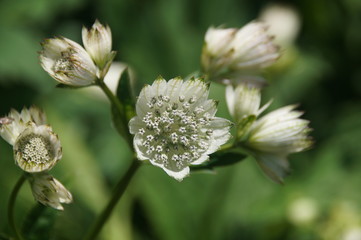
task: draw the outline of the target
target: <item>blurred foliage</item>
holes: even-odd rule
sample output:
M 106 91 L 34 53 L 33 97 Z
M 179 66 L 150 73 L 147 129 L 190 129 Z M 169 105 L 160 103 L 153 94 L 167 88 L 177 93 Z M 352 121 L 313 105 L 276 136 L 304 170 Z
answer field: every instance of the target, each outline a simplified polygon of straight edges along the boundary
M 327 239 L 361 239 L 361 195 L 359 191 L 361 164 L 361 99 L 361 0 L 296 0 L 276 2 L 283 4 L 291 4 L 298 12 L 301 19 L 301 30 L 295 43 L 285 49 L 280 63 L 268 70 L 265 75 L 270 84 L 265 90 L 263 100 L 274 99 L 273 108 L 297 102 L 314 129 L 313 135 L 316 141 L 314 148 L 307 152 L 291 156 L 292 174 L 287 178 L 284 186 L 276 185 L 263 175 L 253 159 L 249 158 L 235 165 L 224 167 L 211 174 L 195 173 L 180 183 L 170 178 L 159 168 L 144 165 L 138 172 L 101 235 L 101 239 L 157 239 L 162 240 L 205 239 L 290 239 L 294 240 Z M 62 212 L 40 207 L 34 202 L 28 185 L 23 186 L 16 204 L 16 222 L 25 224 L 23 228 L 29 239 L 37 239 L 33 235 L 40 231 L 44 239 L 80 239 L 105 204 L 116 181 L 123 174 L 131 159 L 131 153 L 112 127 L 108 103 L 103 96 L 91 89 L 72 90 L 55 88 L 56 83 L 38 65 L 37 53 L 40 49 L 39 41 L 59 34 L 81 43 L 81 25 L 90 26 L 96 18 L 110 25 L 113 33 L 114 49 L 118 51 L 116 60 L 128 63 L 136 73 L 138 90 L 145 83 L 151 83 L 159 74 L 167 79 L 177 76 L 184 77 L 198 69 L 204 33 L 209 26 L 239 27 L 256 18 L 271 1 L 231 0 L 127 0 L 119 1 L 51 0 L 1 0 L 0 7 L 0 114 L 5 116 L 11 108 L 19 109 L 35 104 L 45 109 L 50 123 L 61 139 L 64 151 L 63 159 L 51 172 L 72 191 L 75 201 Z M 7 202 L 10 192 L 21 172 L 14 164 L 11 147 L 0 139 L 0 233 L 0 239 L 5 239 L 12 234 L 7 223 Z M 211 97 L 220 101 L 218 116 L 228 117 L 223 86 L 211 85 Z

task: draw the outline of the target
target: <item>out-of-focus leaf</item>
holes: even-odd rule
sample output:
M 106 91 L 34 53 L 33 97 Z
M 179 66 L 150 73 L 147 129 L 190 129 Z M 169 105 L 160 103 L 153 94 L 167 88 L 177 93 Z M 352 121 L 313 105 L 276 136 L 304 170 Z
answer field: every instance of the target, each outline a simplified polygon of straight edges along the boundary
M 120 100 L 124 107 L 124 117 L 125 115 L 127 121 L 129 121 L 134 115 L 135 117 L 135 103 L 136 101 L 134 89 L 134 78 L 132 78 L 129 72 L 129 68 L 126 68 L 122 73 L 120 78 L 116 92 L 116 94 L 119 100 Z
M 23 234 L 25 239 L 32 240 L 40 240 L 51 239 L 52 234 L 54 225 L 56 220 L 57 210 L 52 209 L 39 204 L 37 204 L 28 214 L 23 224 L 22 229 Z
M 191 170 L 193 171 L 204 170 L 212 170 L 216 167 L 221 167 L 235 164 L 241 161 L 247 157 L 248 156 L 236 149 L 234 149 L 230 150 L 220 151 L 215 153 L 210 156 L 210 160 L 204 164 L 195 166 L 191 166 Z
M 0 233 L 0 240 L 10 240 L 10 238 L 4 234 L 2 233 Z
M 124 123 L 123 125 L 124 120 L 123 116 L 120 113 L 118 108 L 112 104 L 111 107 L 111 112 L 113 124 L 116 129 L 120 135 L 124 137 L 127 136 L 127 129 L 124 128 Z

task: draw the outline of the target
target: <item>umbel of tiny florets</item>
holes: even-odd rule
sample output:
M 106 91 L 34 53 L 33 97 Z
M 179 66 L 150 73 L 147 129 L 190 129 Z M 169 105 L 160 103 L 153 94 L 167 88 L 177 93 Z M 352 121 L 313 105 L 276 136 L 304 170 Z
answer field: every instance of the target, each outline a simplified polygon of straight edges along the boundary
M 72 196 L 70 192 L 56 179 L 46 172 L 36 173 L 29 175 L 29 181 L 32 191 L 35 200 L 47 206 L 54 208 L 58 210 L 63 210 L 62 202 L 67 204 L 72 202 Z
M 242 82 L 246 82 L 255 86 L 260 86 L 265 83 L 261 75 L 261 71 L 275 62 L 279 57 L 279 47 L 273 43 L 273 37 L 267 34 L 267 27 L 264 23 L 258 22 L 252 22 L 239 29 L 230 28 L 228 29 L 216 28 L 210 27 L 205 36 L 205 41 L 202 54 L 202 68 L 211 80 L 227 84 L 237 85 Z
M 0 134 L 9 144 L 13 145 L 15 163 L 26 172 L 39 172 L 51 169 L 62 157 L 62 149 L 57 135 L 53 132 L 51 127 L 46 125 L 46 117 L 37 107 L 32 107 L 28 109 L 24 108 L 20 113 L 14 110 L 11 111 L 7 118 L 11 119 L 11 122 L 0 126 Z
M 148 160 L 154 165 L 160 167 L 169 175 L 180 181 L 189 174 L 190 169 L 189 165 L 197 165 L 202 163 L 209 159 L 208 155 L 214 152 L 223 144 L 227 142 L 230 137 L 229 129 L 232 123 L 227 120 L 222 118 L 214 117 L 217 110 L 217 103 L 213 100 L 208 100 L 209 85 L 200 79 L 195 79 L 184 81 L 179 78 L 172 79 L 167 81 L 161 78 L 155 81 L 152 85 L 146 85 L 141 92 L 136 105 L 136 111 L 137 115 L 129 123 L 130 131 L 134 135 L 134 146 L 139 160 Z
M 294 110 L 296 105 L 290 105 L 271 112 L 253 122 L 240 131 L 244 135 L 237 138 L 242 140 L 241 145 L 249 149 L 264 172 L 273 180 L 279 183 L 283 182 L 283 177 L 289 172 L 289 164 L 287 158 L 289 154 L 303 151 L 311 147 L 313 142 L 309 134 L 311 130 L 308 125 L 310 121 L 299 118 L 304 113 Z M 241 117 L 246 118 L 251 115 L 258 116 L 264 109 L 268 107 L 269 103 L 260 108 L 260 91 L 252 87 L 240 84 L 235 90 L 227 89 L 227 103 L 231 113 L 234 118 L 239 121 Z M 253 102 L 242 101 L 247 96 L 257 100 Z

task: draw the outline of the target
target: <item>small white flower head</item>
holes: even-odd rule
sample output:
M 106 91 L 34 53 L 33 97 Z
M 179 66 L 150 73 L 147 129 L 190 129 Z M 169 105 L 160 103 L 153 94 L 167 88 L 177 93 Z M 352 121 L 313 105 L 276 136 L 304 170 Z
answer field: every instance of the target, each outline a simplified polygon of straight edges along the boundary
M 24 131 L 17 138 L 13 147 L 14 151 L 14 156 L 16 164 L 22 169 L 27 172 L 39 172 L 51 169 L 62 157 L 62 150 L 60 142 L 57 135 L 53 132 L 51 127 L 47 125 L 36 126 L 36 125 L 30 123 Z
M 20 113 L 12 109 L 7 118 L 12 119 L 11 123 L 2 125 L 0 127 L 0 133 L 1 137 L 13 146 L 15 163 L 26 172 L 39 172 L 47 170 L 53 167 L 62 157 L 62 149 L 57 135 L 52 130 L 50 126 L 46 125 L 46 115 L 36 107 L 30 107 L 29 109 L 25 108 Z
M 82 32 L 82 37 L 84 46 L 86 50 L 89 54 L 97 66 L 102 69 L 110 64 L 115 54 L 112 50 L 112 39 L 111 30 L 108 25 L 104 26 L 97 19 L 90 29 L 83 27 Z
M 29 180 L 31 187 L 33 196 L 35 200 L 46 206 L 48 206 L 58 210 L 64 210 L 62 203 L 68 204 L 72 202 L 72 196 L 70 192 L 56 179 L 46 172 L 32 174 L 29 176 Z
M 260 75 L 262 70 L 275 62 L 279 57 L 279 47 L 273 43 L 273 37 L 267 34 L 267 27 L 264 23 L 258 22 L 252 22 L 239 29 L 232 29 L 212 28 L 208 29 L 205 38 L 205 43 L 202 55 L 202 67 L 204 72 L 207 73 L 211 80 L 217 81 L 222 83 L 235 85 L 241 82 L 247 82 L 257 86 L 263 84 L 264 80 Z
M 289 167 L 287 156 L 292 153 L 300 152 L 310 148 L 313 142 L 309 134 L 311 130 L 308 125 L 310 121 L 298 118 L 304 113 L 294 110 L 296 105 L 290 105 L 271 112 L 253 123 L 249 130 L 246 145 L 253 150 L 256 158 L 261 167 L 270 178 L 277 182 L 282 182 L 282 178 L 286 175 Z
M 252 115 L 257 116 L 261 113 L 269 106 L 270 102 L 261 108 L 260 109 L 261 97 L 260 89 L 255 87 L 244 84 L 240 84 L 235 88 L 228 86 L 226 88 L 226 99 L 228 108 L 231 115 L 234 119 L 237 124 L 245 117 Z
M 98 70 L 91 58 L 84 48 L 77 43 L 69 39 L 61 37 L 58 38 L 46 39 L 41 43 L 42 47 L 42 51 L 40 53 L 40 61 L 43 68 L 52 77 L 60 83 L 72 86 L 76 86 L 78 87 L 92 85 L 97 78 L 97 72 Z
M 170 176 L 180 181 L 189 174 L 190 170 L 189 166 L 201 164 L 210 158 L 208 155 L 214 152 L 230 138 L 229 130 L 232 124 L 226 119 L 215 117 L 217 109 L 217 103 L 213 100 L 208 100 L 209 89 L 209 85 L 199 79 L 193 79 L 185 81 L 179 78 L 172 79 L 167 81 L 161 78 L 155 81 L 152 85 L 146 85 L 141 92 L 136 105 L 136 111 L 137 115 L 129 121 L 130 132 L 134 135 L 134 146 L 139 160 L 148 160 L 154 165 L 160 167 Z

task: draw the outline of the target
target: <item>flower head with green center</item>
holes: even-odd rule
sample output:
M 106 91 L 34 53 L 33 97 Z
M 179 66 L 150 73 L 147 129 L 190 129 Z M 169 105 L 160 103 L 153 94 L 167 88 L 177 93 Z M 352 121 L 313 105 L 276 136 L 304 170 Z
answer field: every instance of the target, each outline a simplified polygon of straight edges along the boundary
M 268 27 L 263 23 L 259 22 L 252 22 L 239 29 L 235 29 L 209 28 L 205 36 L 205 42 L 202 54 L 202 67 L 204 72 L 208 75 L 211 80 L 217 81 L 222 83 L 235 85 L 241 82 L 247 82 L 257 86 L 262 85 L 265 81 L 260 75 L 262 69 L 271 65 L 279 58 L 279 47 L 273 43 L 273 37 L 268 35 L 267 30 Z
M 57 135 L 53 132 L 51 127 L 46 125 L 46 117 L 37 107 L 32 107 L 28 109 L 24 108 L 20 113 L 14 110 L 11 111 L 7 118 L 12 120 L 9 124 L 4 124 L 0 126 L 0 134 L 9 144 L 13 145 L 15 163 L 26 172 L 39 172 L 51 169 L 62 157 L 62 149 Z
M 54 178 L 46 172 L 41 173 L 34 173 L 29 176 L 29 180 L 32 191 L 33 197 L 34 195 L 35 200 L 47 206 L 54 208 L 58 210 L 64 210 L 62 203 L 72 203 L 72 195 L 58 180 Z
M 240 144 L 248 148 L 255 157 L 257 161 L 265 173 L 273 180 L 277 182 L 281 182 L 288 171 L 289 167 L 287 156 L 292 153 L 303 151 L 311 147 L 313 141 L 308 135 L 311 130 L 308 125 L 310 121 L 298 118 L 304 113 L 294 110 L 296 105 L 290 105 L 271 112 L 262 117 L 257 120 L 250 120 L 250 123 L 239 127 L 243 127 L 245 129 L 238 129 L 238 133 L 243 135 L 236 138 L 241 140 Z M 239 85 L 234 91 L 227 89 L 228 94 L 227 99 L 228 107 L 234 110 L 230 112 L 238 122 L 246 118 L 251 115 L 257 116 L 270 104 L 267 104 L 260 109 L 260 91 L 252 87 L 243 85 Z M 252 103 L 245 100 L 245 95 L 257 100 Z
M 161 78 L 155 81 L 152 85 L 146 85 L 141 92 L 136 105 L 137 116 L 131 119 L 129 123 L 130 131 L 134 135 L 134 146 L 139 160 L 148 160 L 154 165 L 160 167 L 169 175 L 180 181 L 189 174 L 190 169 L 189 166 L 201 164 L 210 158 L 208 155 L 214 152 L 230 138 L 229 130 L 232 124 L 226 119 L 215 117 L 217 109 L 217 103 L 213 100 L 208 100 L 209 85 L 199 79 L 193 79 L 185 81 L 179 78 L 172 79 L 167 81 Z

